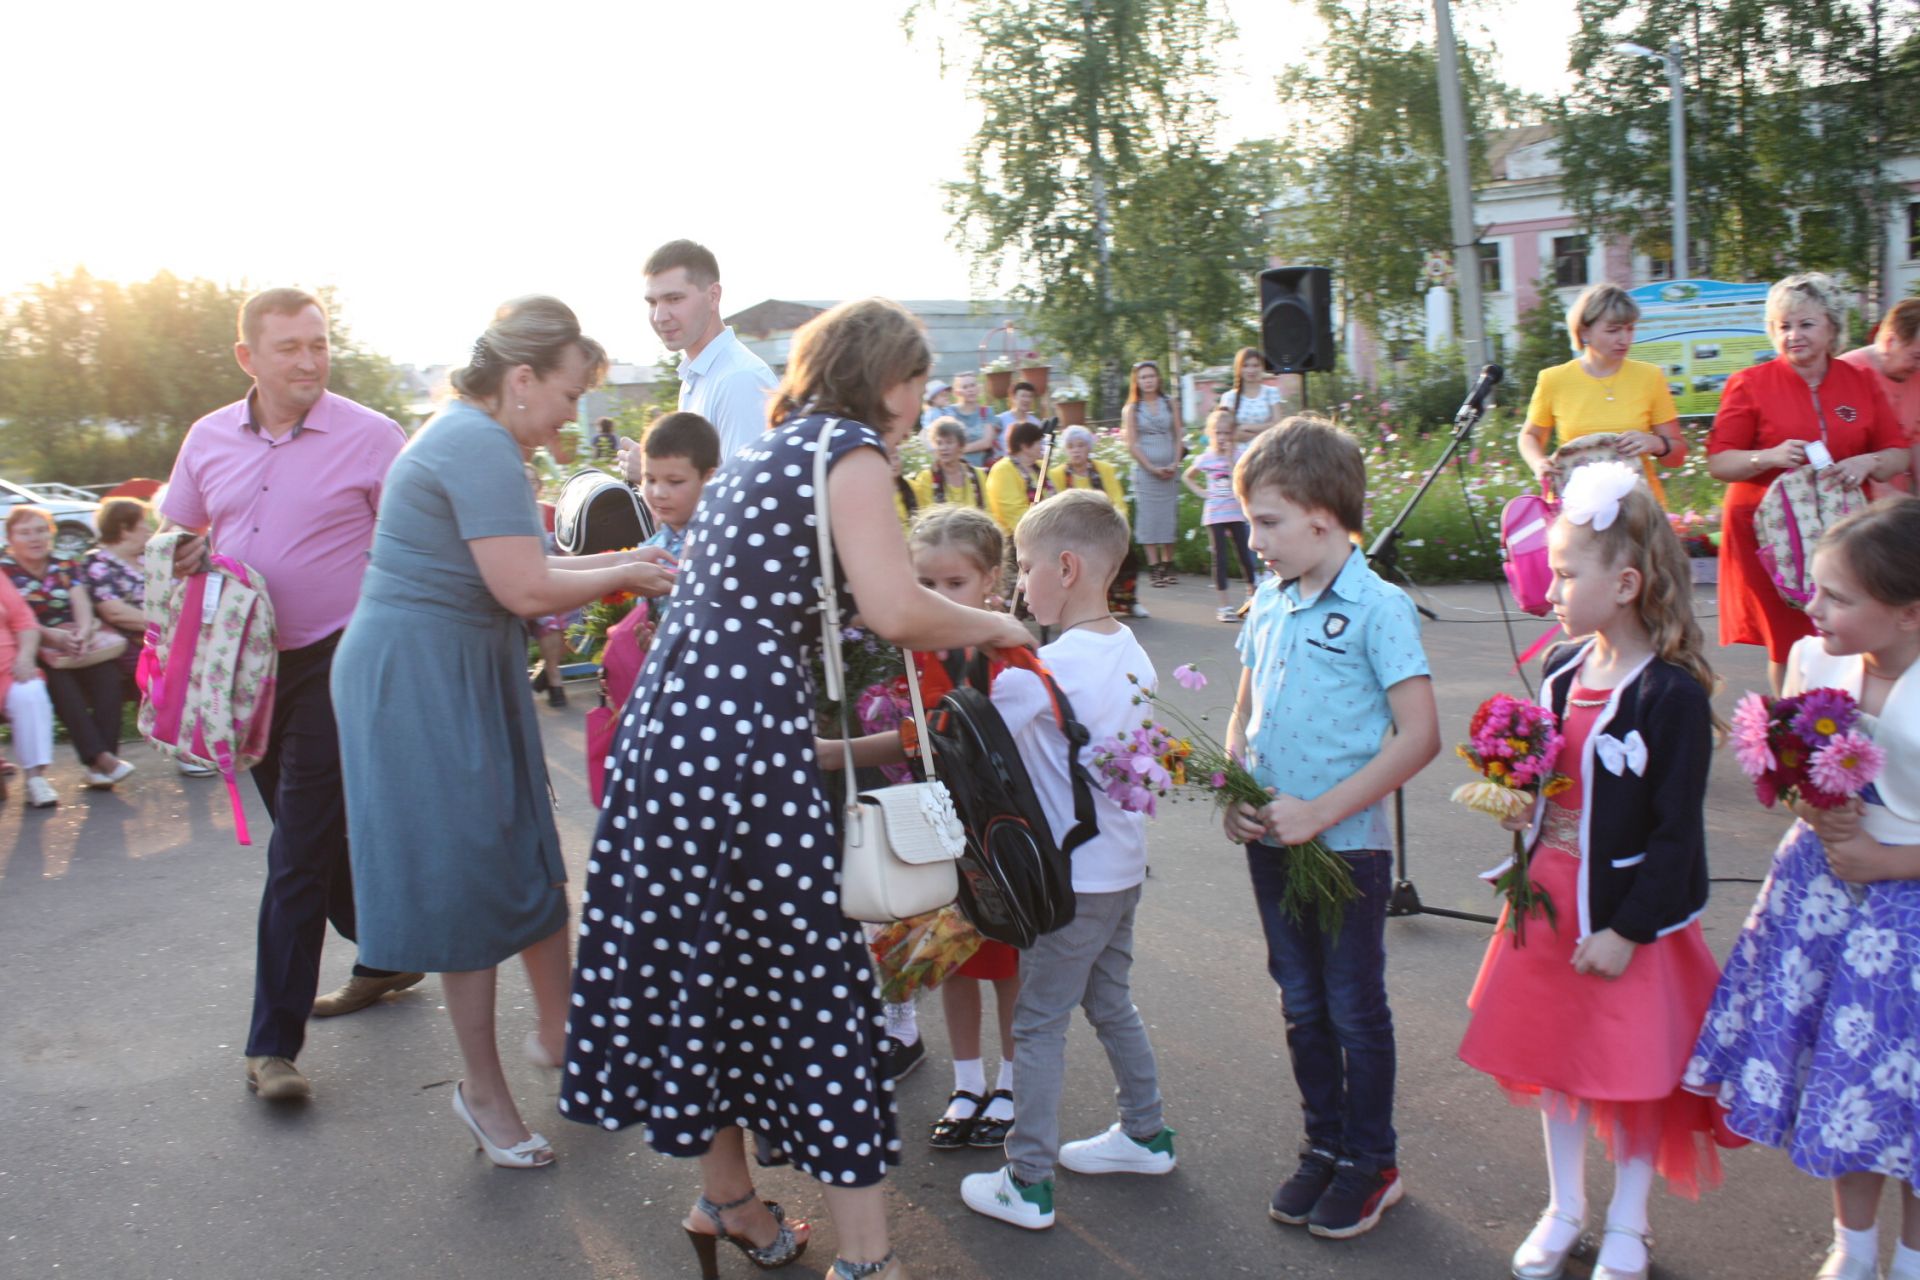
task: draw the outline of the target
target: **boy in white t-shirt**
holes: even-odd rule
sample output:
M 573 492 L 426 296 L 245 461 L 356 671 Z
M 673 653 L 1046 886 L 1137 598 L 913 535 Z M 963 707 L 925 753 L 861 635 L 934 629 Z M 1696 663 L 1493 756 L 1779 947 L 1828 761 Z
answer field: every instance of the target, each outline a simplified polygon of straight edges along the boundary
M 1144 815 L 1123 810 L 1099 788 L 1094 789 L 1099 835 L 1075 848 L 1072 861 L 1077 916 L 1069 925 L 1039 938 L 1021 957 L 1022 986 L 1014 1013 L 1016 1125 L 1006 1140 L 1008 1164 L 995 1173 L 969 1175 L 962 1183 L 962 1198 L 975 1211 L 1032 1230 L 1053 1225 L 1053 1171 L 1056 1161 L 1074 1172 L 1164 1174 L 1174 1169 L 1173 1131 L 1164 1126 L 1154 1053 L 1130 992 L 1134 918 L 1146 872 L 1147 853 Z M 1126 518 L 1098 492 L 1075 489 L 1040 502 L 1021 518 L 1015 534 L 1022 591 L 1036 620 L 1060 636 L 1038 652 L 1079 719 L 1096 742 L 1133 728 L 1139 715 L 1133 696 L 1157 684 L 1148 654 L 1107 608 L 1107 589 L 1129 546 Z M 1074 824 L 1068 750 L 1040 680 L 1026 671 L 1011 668 L 996 676 L 991 697 L 1015 741 L 1056 840 L 1063 840 Z M 1083 1005 L 1107 1052 L 1118 1086 L 1120 1122 L 1094 1138 L 1060 1145 L 1058 1115 L 1064 1075 L 1066 1034 L 1075 1007 Z

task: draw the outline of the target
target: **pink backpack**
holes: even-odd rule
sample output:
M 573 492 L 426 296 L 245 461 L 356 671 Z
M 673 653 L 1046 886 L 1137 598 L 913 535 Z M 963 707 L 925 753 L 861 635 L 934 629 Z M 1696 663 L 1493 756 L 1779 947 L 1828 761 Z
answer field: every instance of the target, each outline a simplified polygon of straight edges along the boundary
M 1545 494 L 1523 494 L 1508 501 L 1502 509 L 1500 524 L 1500 538 L 1504 573 L 1516 602 L 1521 609 L 1536 616 L 1546 616 L 1551 610 L 1546 596 L 1552 580 L 1547 551 L 1547 534 L 1557 515 L 1557 507 Z
M 240 844 L 252 843 L 235 778 L 265 757 L 272 723 L 277 662 L 272 604 L 259 575 L 240 562 L 213 553 L 206 571 L 181 579 L 173 575 L 174 548 L 186 534 L 172 533 L 151 538 L 145 553 L 147 631 L 135 678 L 143 696 L 138 718 L 139 732 L 166 755 L 216 768 L 227 786 Z
M 597 809 L 603 802 L 607 758 L 612 750 L 619 720 L 638 680 L 645 658 L 638 633 L 647 626 L 650 612 L 647 600 L 637 600 L 628 614 L 607 631 L 604 649 L 600 659 L 607 702 L 588 711 L 585 724 L 588 780 L 591 800 Z

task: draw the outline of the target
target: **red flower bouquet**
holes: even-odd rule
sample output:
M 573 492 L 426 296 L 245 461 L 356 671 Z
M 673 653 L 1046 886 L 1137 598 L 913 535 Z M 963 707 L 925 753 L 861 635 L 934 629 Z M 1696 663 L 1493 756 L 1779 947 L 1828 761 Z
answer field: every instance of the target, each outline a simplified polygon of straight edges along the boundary
M 1452 801 L 1500 819 L 1515 818 L 1532 810 L 1541 796 L 1554 796 L 1572 784 L 1570 779 L 1554 770 L 1563 739 L 1553 712 L 1530 701 L 1499 693 L 1482 704 L 1469 723 L 1469 740 L 1456 750 L 1486 780 L 1462 785 L 1453 792 Z M 1524 945 L 1525 922 L 1536 911 L 1544 913 L 1551 924 L 1558 921 L 1551 895 L 1530 879 L 1530 855 L 1522 833 L 1514 832 L 1512 861 L 1492 883 L 1509 904 L 1504 924 L 1513 931 L 1516 945 Z

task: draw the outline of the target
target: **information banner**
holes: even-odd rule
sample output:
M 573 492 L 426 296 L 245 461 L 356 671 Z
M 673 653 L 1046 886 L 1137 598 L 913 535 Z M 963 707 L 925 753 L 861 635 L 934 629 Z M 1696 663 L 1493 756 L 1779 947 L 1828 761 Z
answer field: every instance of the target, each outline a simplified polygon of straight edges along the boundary
M 1681 417 L 1707 417 L 1717 412 L 1723 386 L 1734 371 L 1772 359 L 1775 354 L 1765 328 L 1765 301 L 1770 285 L 1687 280 L 1647 284 L 1629 291 L 1642 310 L 1631 357 L 1657 365 L 1663 370 Z

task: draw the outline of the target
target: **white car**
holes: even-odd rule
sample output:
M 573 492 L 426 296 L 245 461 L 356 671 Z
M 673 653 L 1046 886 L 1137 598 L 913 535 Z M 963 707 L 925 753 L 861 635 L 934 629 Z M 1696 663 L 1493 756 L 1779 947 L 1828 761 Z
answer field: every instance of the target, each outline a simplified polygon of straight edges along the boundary
M 58 556 L 78 559 L 96 542 L 95 515 L 99 505 L 97 501 L 80 501 L 64 495 L 79 492 L 64 486 L 51 486 L 43 490 L 0 479 L 0 522 L 10 509 L 21 504 L 43 507 L 53 516 L 56 527 L 54 552 Z

